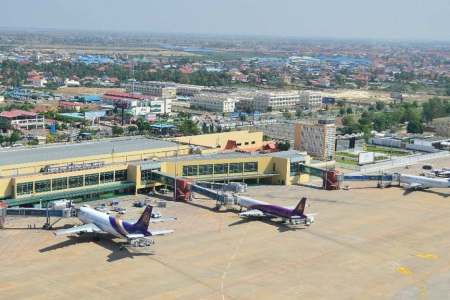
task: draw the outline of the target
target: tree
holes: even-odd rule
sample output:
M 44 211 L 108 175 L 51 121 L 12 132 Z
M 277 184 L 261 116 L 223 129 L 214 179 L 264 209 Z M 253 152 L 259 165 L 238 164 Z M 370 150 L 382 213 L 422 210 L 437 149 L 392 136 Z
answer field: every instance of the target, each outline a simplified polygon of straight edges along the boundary
M 30 145 L 38 145 L 39 144 L 39 140 L 37 139 L 32 139 L 27 143 Z
M 214 124 L 211 123 L 209 127 L 209 131 L 210 133 L 214 133 Z
M 450 112 L 450 104 L 448 101 L 444 101 L 439 98 L 433 97 L 435 98 L 430 99 L 426 102 L 422 104 L 422 115 L 424 119 L 426 122 L 430 122 L 435 118 L 443 117 L 448 115 Z
M 17 141 L 21 139 L 21 136 L 19 132 L 17 131 L 13 131 L 9 137 L 8 142 L 9 140 L 10 145 L 12 145 L 17 142 Z
M 137 132 L 138 131 L 138 127 L 135 125 L 131 125 L 127 127 L 127 130 L 129 134 L 133 134 Z
M 288 111 L 287 111 L 283 112 L 284 119 L 285 117 L 287 120 L 291 120 L 292 118 L 292 113 Z
M 371 115 L 367 112 L 365 112 L 367 111 L 363 112 L 359 120 L 358 119 L 358 123 L 362 126 L 366 126 L 370 125 L 372 121 L 371 119 Z
M 376 110 L 380 111 L 384 110 L 385 106 L 385 103 L 382 101 L 377 101 L 376 104 Z
M 185 135 L 195 135 L 199 134 L 199 129 L 196 123 L 190 119 L 184 119 L 178 126 L 178 130 L 184 134 Z
M 277 142 L 277 148 L 281 151 L 288 151 L 290 149 L 290 145 L 289 141 L 284 141 L 286 142 Z
M 353 114 L 353 109 L 350 107 L 349 106 L 346 110 L 346 113 L 349 114 Z
M 345 116 L 342 120 L 343 125 L 346 126 L 351 126 L 355 124 L 356 124 L 355 120 L 353 116 Z
M 209 133 L 209 128 L 205 122 L 203 122 L 202 125 L 202 133 L 205 134 Z
M 407 131 L 409 133 L 423 133 L 423 125 L 420 119 L 419 118 L 415 118 L 409 121 L 408 120 Z
M 138 118 L 137 122 L 136 120 L 136 125 L 138 130 L 141 134 L 149 130 L 150 126 L 149 122 L 145 120 L 145 119 L 141 117 L 142 118 Z
M 0 147 L 1 147 L 5 140 L 5 137 L 4 136 L 0 134 Z
M 115 136 L 123 135 L 124 133 L 124 129 L 121 127 L 117 126 L 113 126 L 112 129 L 112 134 Z

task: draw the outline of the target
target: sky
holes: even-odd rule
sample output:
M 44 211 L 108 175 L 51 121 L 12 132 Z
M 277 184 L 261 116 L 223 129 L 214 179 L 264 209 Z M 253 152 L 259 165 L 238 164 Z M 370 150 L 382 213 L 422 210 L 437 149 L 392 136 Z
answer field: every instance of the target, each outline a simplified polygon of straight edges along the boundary
M 68 29 L 85 30 L 128 31 L 171 33 L 235 34 L 242 35 L 285 36 L 312 38 L 431 40 L 450 41 L 450 0 L 272 0 L 92 0 L 0 0 L 0 27 L 17 28 L 36 28 L 64 30 Z

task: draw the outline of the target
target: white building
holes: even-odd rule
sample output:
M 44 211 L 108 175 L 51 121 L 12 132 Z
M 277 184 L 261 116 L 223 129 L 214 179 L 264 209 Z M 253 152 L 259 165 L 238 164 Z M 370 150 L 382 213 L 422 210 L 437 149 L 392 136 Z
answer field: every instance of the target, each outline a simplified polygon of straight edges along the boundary
M 198 94 L 207 87 L 195 85 L 182 84 L 171 82 L 148 81 L 140 82 L 136 82 L 131 82 L 121 85 L 129 92 L 137 92 L 149 95 L 161 97 L 172 98 L 176 98 L 176 95 L 185 96 L 192 96 Z
M 190 105 L 192 108 L 196 108 L 211 111 L 226 113 L 233 112 L 235 111 L 236 97 L 226 93 L 202 93 L 196 95 L 192 97 L 190 101 Z
M 300 101 L 300 97 L 298 91 L 273 91 L 271 92 L 260 92 L 255 95 L 255 101 L 253 106 L 253 110 L 260 111 L 271 111 L 289 109 L 294 109 Z
M 65 81 L 65 86 L 68 87 L 78 87 L 80 86 L 80 82 L 75 80 L 67 79 Z
M 157 97 L 165 98 L 169 98 L 175 100 L 176 98 L 176 89 L 175 84 L 163 82 L 149 81 L 144 82 L 130 82 L 122 85 L 126 90 L 127 92 L 134 93 L 141 93 L 145 95 L 149 95 Z
M 299 93 L 300 97 L 300 99 L 299 106 L 303 108 L 303 109 L 314 110 L 318 110 L 322 108 L 322 96 L 320 92 L 308 91 L 303 91 Z
M 5 111 L 0 113 L 0 121 L 7 123 L 10 126 L 17 129 L 32 129 L 45 128 L 45 121 L 44 116 L 36 113 L 22 110 L 12 110 L 10 111 Z
M 158 97 L 147 96 L 138 94 L 132 94 L 117 92 L 108 92 L 103 95 L 103 101 L 107 104 L 111 104 L 119 107 L 122 106 L 130 113 L 134 116 L 143 116 L 151 114 L 167 114 L 171 113 L 171 106 L 172 100 L 169 98 L 165 99 Z

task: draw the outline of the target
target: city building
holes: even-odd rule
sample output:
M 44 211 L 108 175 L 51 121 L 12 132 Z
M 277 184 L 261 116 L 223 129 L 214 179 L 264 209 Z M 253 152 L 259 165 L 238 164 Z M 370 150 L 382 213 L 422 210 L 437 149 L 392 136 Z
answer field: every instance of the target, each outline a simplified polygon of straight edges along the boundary
M 126 90 L 127 92 L 132 93 L 141 93 L 147 95 L 164 98 L 176 99 L 176 95 L 177 91 L 175 85 L 171 83 L 151 81 L 143 82 L 138 82 L 129 82 L 122 85 Z
M 322 96 L 320 92 L 307 91 L 303 91 L 299 93 L 300 97 L 299 106 L 304 109 L 313 110 L 318 110 L 322 108 Z
M 144 116 L 150 114 L 167 114 L 171 113 L 171 99 L 167 98 L 163 98 L 139 94 L 135 94 L 118 92 L 108 92 L 103 95 L 102 99 L 105 103 L 113 105 L 117 107 L 122 107 L 126 109 L 131 115 L 136 116 Z
M 5 111 L 0 113 L 0 122 L 6 125 L 5 127 L 10 127 L 18 129 L 32 129 L 45 128 L 45 121 L 44 116 L 36 113 L 22 110 L 13 110 L 9 111 Z
M 58 102 L 58 106 L 61 112 L 62 111 L 72 111 L 79 112 L 81 108 L 81 104 L 77 102 L 63 101 L 62 100 Z
M 290 109 L 295 109 L 298 104 L 300 100 L 300 94 L 296 91 L 272 91 L 268 92 L 259 92 L 255 95 L 254 100 L 253 110 L 262 112 L 269 111 L 281 110 Z
M 364 151 L 365 143 L 364 136 L 361 132 L 357 134 L 350 134 L 340 135 L 336 136 L 336 142 L 335 151 L 337 152 L 342 151 L 346 151 L 359 152 Z
M 254 130 L 262 131 L 264 135 L 276 140 L 280 140 L 287 141 L 292 145 L 294 144 L 295 136 L 295 127 L 293 121 L 279 121 L 275 123 L 259 123 L 252 126 Z
M 316 123 L 299 123 L 295 124 L 295 135 L 294 148 L 297 150 L 306 151 L 309 155 L 322 160 L 332 160 L 335 155 L 336 126 L 333 120 L 320 120 Z
M 191 97 L 199 93 L 207 87 L 195 85 L 182 84 L 171 82 L 148 81 L 140 82 L 134 81 L 136 82 L 129 82 L 122 85 L 129 92 L 137 92 L 153 96 L 169 98 L 176 99 L 176 96 L 186 96 Z
M 179 96 L 184 96 L 191 97 L 202 92 L 202 90 L 206 89 L 206 87 L 202 86 L 194 85 L 182 84 L 178 84 L 178 83 L 174 86 L 176 86 L 176 94 Z
M 217 112 L 226 113 L 234 112 L 235 110 L 236 98 L 230 94 L 226 93 L 202 93 L 193 96 L 190 100 L 190 107 L 209 111 L 213 111 Z
M 176 137 L 171 140 L 184 144 L 195 145 L 209 148 L 214 149 L 227 150 L 227 146 L 229 146 L 230 142 L 236 145 L 239 149 L 243 150 L 250 149 L 261 149 L 263 145 L 263 132 L 251 132 L 247 130 L 243 130 L 239 131 L 234 131 L 201 135 L 190 136 Z
M 250 183 L 280 184 L 286 185 L 303 183 L 310 179 L 307 174 L 300 174 L 298 163 L 309 164 L 311 159 L 304 152 L 289 151 L 265 154 L 223 151 L 201 146 L 182 144 L 176 142 L 138 137 L 132 138 L 123 138 L 107 139 L 85 143 L 62 144 L 46 145 L 23 149 L 8 149 L 0 150 L 0 199 L 5 200 L 11 206 L 38 203 L 60 199 L 89 200 L 105 195 L 145 192 L 156 186 L 169 183 L 156 180 L 153 172 L 158 171 L 168 175 L 202 180 L 223 182 L 238 181 Z M 245 137 L 249 133 L 236 131 L 234 135 L 237 140 L 250 140 L 256 136 Z M 263 143 L 259 139 L 256 143 Z

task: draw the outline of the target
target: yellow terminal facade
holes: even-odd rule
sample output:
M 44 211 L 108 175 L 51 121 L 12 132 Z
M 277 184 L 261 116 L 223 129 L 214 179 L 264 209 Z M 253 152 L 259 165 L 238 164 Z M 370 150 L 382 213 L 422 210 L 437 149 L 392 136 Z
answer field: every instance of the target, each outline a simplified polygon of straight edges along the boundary
M 223 182 L 238 181 L 253 184 L 273 184 L 286 185 L 303 183 L 309 180 L 308 174 L 300 174 L 298 164 L 310 164 L 310 158 L 305 152 L 289 151 L 263 154 L 229 151 L 222 150 L 231 136 L 237 144 L 248 145 L 262 145 L 262 133 L 236 132 L 229 133 L 207 135 L 188 137 L 182 140 L 162 140 L 139 137 L 116 138 L 82 143 L 60 144 L 22 148 L 0 150 L 0 200 L 5 200 L 9 206 L 28 205 L 60 199 L 88 200 L 128 193 L 133 194 L 153 188 L 161 183 L 152 179 L 152 171 L 158 171 L 171 176 L 207 181 Z

